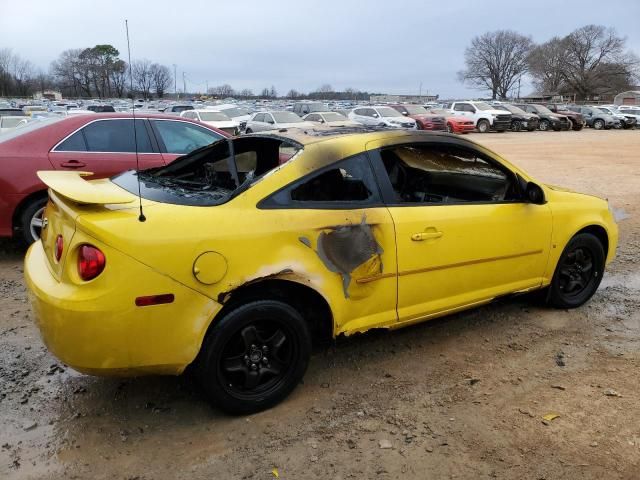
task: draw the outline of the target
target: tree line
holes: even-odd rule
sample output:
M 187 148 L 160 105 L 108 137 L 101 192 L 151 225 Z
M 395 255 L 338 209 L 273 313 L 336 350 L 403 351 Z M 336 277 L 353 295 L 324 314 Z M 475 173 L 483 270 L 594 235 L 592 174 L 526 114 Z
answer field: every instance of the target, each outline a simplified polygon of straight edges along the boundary
M 291 89 L 285 94 L 283 98 L 294 100 L 301 100 L 305 99 L 312 100 L 369 100 L 371 93 L 348 87 L 342 91 L 337 91 L 329 84 L 324 84 L 315 90 L 307 93 L 295 89 Z M 224 84 L 219 86 L 209 88 L 206 94 L 219 98 L 223 98 L 232 97 L 240 99 L 260 98 L 269 99 L 280 98 L 275 86 L 266 87 L 257 95 L 250 89 L 235 90 L 230 84 Z
M 56 60 L 52 62 L 48 72 L 38 69 L 29 61 L 23 59 L 8 48 L 0 49 L 0 96 L 13 96 L 26 97 L 36 92 L 51 89 L 59 90 L 65 97 L 90 97 L 104 98 L 123 97 L 129 95 L 139 95 L 149 99 L 153 96 L 162 98 L 174 82 L 169 67 L 144 59 L 136 60 L 130 65 L 119 57 L 119 51 L 111 45 L 103 44 L 88 48 L 72 49 L 63 51 Z
M 589 100 L 596 96 L 615 94 L 632 87 L 638 79 L 640 61 L 637 55 L 626 48 L 626 38 L 622 37 L 612 28 L 596 25 L 588 25 L 577 29 L 563 37 L 557 36 L 537 46 L 530 37 L 510 30 L 499 30 L 474 37 L 464 53 L 465 69 L 458 73 L 459 80 L 475 88 L 490 92 L 493 99 L 504 99 L 515 96 L 523 77 L 528 76 L 539 93 L 556 94 L 574 96 L 576 100 Z

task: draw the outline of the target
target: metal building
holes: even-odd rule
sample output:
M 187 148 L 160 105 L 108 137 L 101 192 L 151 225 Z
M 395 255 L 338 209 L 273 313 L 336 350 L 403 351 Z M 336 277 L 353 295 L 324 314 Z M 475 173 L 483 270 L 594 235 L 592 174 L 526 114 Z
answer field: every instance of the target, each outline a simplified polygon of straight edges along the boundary
M 614 105 L 640 105 L 640 90 L 630 90 L 632 91 L 627 91 L 617 94 L 614 98 Z

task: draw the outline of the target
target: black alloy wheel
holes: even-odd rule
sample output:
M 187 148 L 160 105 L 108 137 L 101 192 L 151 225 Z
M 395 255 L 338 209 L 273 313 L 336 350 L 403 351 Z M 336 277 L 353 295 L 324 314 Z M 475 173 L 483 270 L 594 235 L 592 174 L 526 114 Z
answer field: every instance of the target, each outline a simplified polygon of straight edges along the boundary
M 559 260 L 550 286 L 549 297 L 549 303 L 553 306 L 559 308 L 574 308 L 582 305 L 595 293 L 602 279 L 605 261 L 605 255 L 603 247 L 599 240 L 591 234 L 583 233 L 575 236 L 565 248 Z
M 511 123 L 511 130 L 515 132 L 517 132 L 521 131 L 522 127 L 521 121 L 515 120 Z
M 602 130 L 605 126 L 605 122 L 601 119 L 596 119 L 593 123 L 593 128 L 597 130 Z
M 544 131 L 548 131 L 549 129 L 550 124 L 548 120 L 544 119 L 542 119 L 539 124 L 539 130 Z
M 307 325 L 297 310 L 283 302 L 272 300 L 262 300 L 249 303 L 232 310 L 215 324 L 205 339 L 199 360 L 198 371 L 200 382 L 213 403 L 226 412 L 234 414 L 245 414 L 260 411 L 275 405 L 285 398 L 301 380 L 307 368 L 311 351 L 311 340 Z

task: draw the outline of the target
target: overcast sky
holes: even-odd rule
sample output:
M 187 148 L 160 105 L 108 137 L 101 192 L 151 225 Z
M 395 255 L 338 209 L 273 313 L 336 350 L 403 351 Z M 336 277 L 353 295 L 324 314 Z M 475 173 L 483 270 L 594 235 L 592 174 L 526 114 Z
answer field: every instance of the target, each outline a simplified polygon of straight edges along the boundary
M 456 72 L 463 68 L 463 52 L 472 37 L 491 30 L 510 29 L 532 36 L 535 42 L 543 42 L 555 35 L 564 35 L 578 27 L 592 23 L 613 27 L 628 38 L 628 46 L 640 55 L 640 0 L 535 0 L 531 1 L 461 0 L 323 0 L 317 1 L 295 0 L 170 0 L 137 1 L 105 0 L 0 0 L 0 48 L 9 47 L 44 70 L 65 49 L 111 44 L 120 50 L 121 57 L 126 59 L 125 18 L 129 20 L 132 58 L 145 58 L 170 66 L 177 64 L 179 90 L 184 71 L 189 91 L 204 91 L 206 81 L 211 86 L 228 83 L 236 89 L 249 88 L 258 93 L 262 88 L 274 85 L 281 95 L 293 88 L 307 92 L 329 82 L 337 91 L 349 87 L 362 90 L 400 94 L 417 94 L 422 81 L 422 93 L 437 93 L 443 98 L 481 95 L 477 90 L 469 90 L 457 81 Z

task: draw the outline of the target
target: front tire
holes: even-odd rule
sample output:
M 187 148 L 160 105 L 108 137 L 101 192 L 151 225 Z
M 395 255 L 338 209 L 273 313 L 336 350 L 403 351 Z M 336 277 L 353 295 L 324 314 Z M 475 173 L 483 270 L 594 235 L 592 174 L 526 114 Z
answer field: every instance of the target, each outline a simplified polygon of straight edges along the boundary
M 581 233 L 572 238 L 565 248 L 558 262 L 549 290 L 548 303 L 555 308 L 575 308 L 584 304 L 596 291 L 602 279 L 605 262 L 605 253 L 601 242 L 593 235 L 586 233 Z
M 210 400 L 222 410 L 232 414 L 249 414 L 270 408 L 286 398 L 301 380 L 307 368 L 311 352 L 311 338 L 307 324 L 298 311 L 284 302 L 273 300 L 262 300 L 248 303 L 231 311 L 218 320 L 206 336 L 198 362 L 197 369 L 199 380 Z
M 483 119 L 480 119 L 477 124 L 477 128 L 479 133 L 488 133 L 490 129 L 490 124 L 487 120 Z
M 249 128 L 248 127 L 245 131 L 245 134 L 250 134 L 254 132 Z
M 36 241 L 39 240 L 43 224 L 43 215 L 47 202 L 47 197 L 41 197 L 33 200 L 25 206 L 21 213 L 19 222 L 22 240 L 28 245 L 30 245 Z
M 593 123 L 593 128 L 597 130 L 601 130 L 604 129 L 605 125 L 605 123 L 604 121 L 600 119 L 596 119 Z
M 548 120 L 544 120 L 544 119 L 540 121 L 539 126 L 539 130 L 544 131 L 548 131 L 550 126 L 550 124 Z
M 511 130 L 515 132 L 520 132 L 522 128 L 522 125 L 520 121 L 514 120 L 511 125 Z
M 453 127 L 451 123 L 447 123 L 446 129 L 448 133 L 453 134 L 454 132 L 454 131 Z

